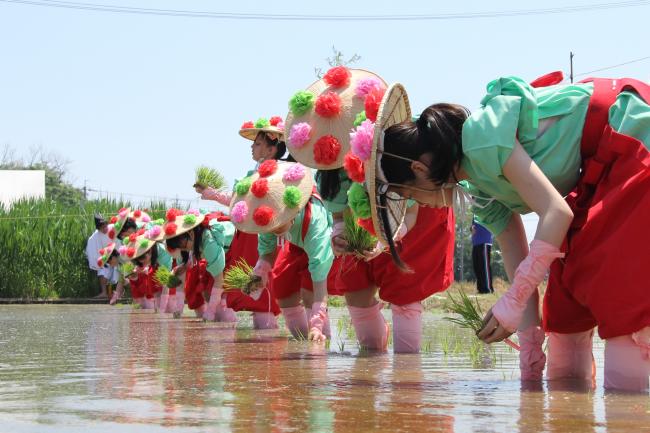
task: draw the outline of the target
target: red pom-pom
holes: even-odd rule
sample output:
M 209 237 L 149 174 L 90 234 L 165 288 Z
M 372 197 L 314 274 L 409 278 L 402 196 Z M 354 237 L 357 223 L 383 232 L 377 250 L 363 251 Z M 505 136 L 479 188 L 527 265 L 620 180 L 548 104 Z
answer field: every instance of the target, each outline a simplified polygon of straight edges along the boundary
M 255 197 L 260 198 L 264 197 L 268 192 L 269 190 L 268 181 L 269 180 L 265 179 L 260 178 L 262 179 L 258 179 L 252 184 L 251 189 L 251 191 Z
M 350 82 L 351 74 L 348 68 L 341 66 L 337 66 L 332 68 L 327 71 L 323 78 L 326 83 L 331 86 L 337 88 L 347 86 Z
M 166 213 L 166 220 L 169 222 L 174 222 L 178 213 L 178 210 L 173 208 L 170 208 Z
M 272 175 L 276 172 L 278 165 L 277 161 L 273 159 L 264 161 L 260 166 L 259 165 L 258 172 L 260 177 L 267 177 Z
M 242 124 L 240 129 L 250 129 L 254 128 L 254 122 L 250 121 L 248 121 Z
M 319 96 L 316 101 L 315 106 L 315 112 L 319 115 L 326 118 L 331 118 L 336 116 L 340 113 L 341 107 L 341 101 L 340 96 L 336 93 L 332 92 L 328 92 Z
M 134 247 L 129 247 L 128 249 L 127 247 L 127 252 L 126 252 L 128 257 L 132 257 L 134 256 L 136 251 Z
M 118 221 L 118 220 L 117 216 L 112 216 L 109 221 L 109 223 L 114 224 Z
M 164 226 L 166 227 L 164 228 L 165 232 L 166 235 L 170 236 L 175 234 L 177 229 L 177 225 L 173 223 L 170 223 Z
M 374 236 L 376 236 L 376 234 L 372 219 L 372 218 L 363 219 L 359 218 L 357 220 L 357 224 L 364 229 Z
M 254 222 L 259 226 L 264 226 L 268 225 L 271 221 L 274 215 L 274 211 L 271 207 L 267 206 L 260 206 L 254 211 L 253 218 Z
M 273 116 L 269 119 L 270 125 L 275 127 L 283 121 L 282 117 L 278 116 Z
M 115 234 L 116 234 L 114 229 L 110 229 L 108 233 L 109 240 L 110 238 L 111 240 L 115 238 Z
M 137 235 L 136 233 L 133 233 L 129 235 L 129 239 L 128 237 L 130 243 L 134 243 L 136 241 Z
M 335 162 L 339 155 L 341 149 L 341 145 L 335 136 L 330 135 L 326 135 L 319 138 L 314 145 L 314 160 L 319 164 L 329 165 Z
M 97 265 L 101 268 L 104 266 L 103 261 L 100 257 L 97 261 Z
M 379 108 L 384 95 L 387 90 L 382 88 L 380 89 L 373 89 L 367 96 L 365 102 L 365 108 L 366 118 L 373 122 L 376 122 Z
M 142 211 L 138 209 L 139 210 L 135 210 L 133 214 L 134 217 L 137 218 L 141 217 L 142 213 Z
M 348 152 L 344 158 L 344 167 L 349 178 L 356 182 L 363 183 L 365 180 L 365 175 L 363 163 L 360 158 L 355 155 L 351 152 Z
M 104 255 L 105 251 L 105 249 L 103 248 L 99 250 L 99 254 L 102 255 Z

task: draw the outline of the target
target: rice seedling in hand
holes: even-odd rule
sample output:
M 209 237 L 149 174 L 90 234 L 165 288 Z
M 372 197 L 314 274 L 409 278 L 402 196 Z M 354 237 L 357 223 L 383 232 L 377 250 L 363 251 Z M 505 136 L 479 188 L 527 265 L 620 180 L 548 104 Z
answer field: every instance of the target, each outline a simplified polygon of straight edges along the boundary
M 129 261 L 120 266 L 121 272 L 125 279 L 126 278 L 128 277 L 135 272 L 135 266 L 133 263 Z
M 167 268 L 164 266 L 160 266 L 156 271 L 154 275 L 154 280 L 159 284 L 166 287 L 171 288 L 175 288 L 181 284 L 181 280 Z
M 224 286 L 225 290 L 241 290 L 244 294 L 249 294 L 255 290 L 261 288 L 261 277 L 253 274 L 253 269 L 244 259 L 240 259 L 235 265 L 231 267 L 225 272 L 224 279 Z
M 366 230 L 358 225 L 353 214 L 349 212 L 344 212 L 344 231 L 345 238 L 348 244 L 347 249 L 356 255 L 363 257 L 363 253 L 369 251 L 373 250 L 377 242 L 377 238 L 375 237 Z
M 220 190 L 226 186 L 226 181 L 223 175 L 216 170 L 205 166 L 201 166 L 196 169 L 196 178 L 195 185 L 205 187 L 210 187 L 216 190 Z
M 478 333 L 483 328 L 483 318 L 484 314 L 478 302 L 473 302 L 463 290 L 458 290 L 459 296 L 457 299 L 449 293 L 444 307 L 460 317 L 445 317 L 444 319 L 457 325 L 463 328 L 471 329 L 474 333 Z M 514 349 L 519 350 L 519 346 L 513 342 L 508 337 L 503 341 Z

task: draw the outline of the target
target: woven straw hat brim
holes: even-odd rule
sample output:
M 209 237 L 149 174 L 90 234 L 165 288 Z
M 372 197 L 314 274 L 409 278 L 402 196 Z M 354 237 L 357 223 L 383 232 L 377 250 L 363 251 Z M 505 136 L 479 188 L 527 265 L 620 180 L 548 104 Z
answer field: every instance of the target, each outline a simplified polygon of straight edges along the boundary
M 175 233 L 168 235 L 165 229 L 170 223 L 166 222 L 163 226 L 163 239 L 168 239 L 176 237 L 193 229 L 203 222 L 205 215 L 201 213 L 198 217 L 197 215 L 194 223 L 190 224 L 185 223 L 184 220 L 185 215 L 178 215 L 173 223 L 176 224 L 176 228 Z
M 103 249 L 103 254 L 100 254 L 100 258 L 105 265 L 108 261 L 112 253 L 115 249 L 116 245 L 115 242 L 110 242 L 110 243 L 101 249 L 99 250 L 102 251 Z
M 247 233 L 269 233 L 296 217 L 300 211 L 307 203 L 310 198 L 314 187 L 312 174 L 309 168 L 303 166 L 305 173 L 301 180 L 293 181 L 285 180 L 283 176 L 289 167 L 298 164 L 289 162 L 278 162 L 278 169 L 273 175 L 263 178 L 268 180 L 269 191 L 261 198 L 256 197 L 250 190 L 244 195 L 238 195 L 235 191 L 230 206 L 231 221 L 237 229 Z M 267 225 L 261 226 L 256 224 L 253 218 L 255 210 L 262 206 L 267 206 L 273 209 L 273 217 Z M 289 186 L 296 186 L 300 192 L 300 200 L 296 207 L 290 208 L 285 205 L 283 200 L 285 191 Z M 245 201 L 248 212 L 243 221 L 236 221 L 233 215 L 233 207 L 240 201 Z M 249 177 L 253 183 L 261 178 L 258 172 Z
M 319 95 L 330 91 L 338 94 L 341 100 L 341 111 L 335 118 L 325 118 L 319 115 L 312 109 L 301 116 L 296 116 L 290 111 L 285 121 L 285 129 L 287 137 L 287 148 L 294 159 L 306 166 L 317 169 L 324 170 L 336 169 L 343 166 L 344 157 L 350 149 L 350 134 L 354 126 L 354 120 L 359 113 L 365 110 L 364 99 L 356 96 L 356 89 L 358 81 L 368 78 L 374 78 L 378 80 L 386 87 L 387 85 L 383 79 L 370 71 L 359 69 L 349 69 L 351 76 L 348 86 L 341 88 L 334 88 L 326 84 L 324 80 L 319 80 L 310 85 L 306 90 L 314 95 L 314 103 Z M 316 162 L 314 155 L 314 145 L 322 136 L 331 135 L 337 139 L 341 146 L 337 159 L 332 164 L 324 164 Z M 292 146 L 289 139 L 289 134 L 293 126 L 304 122 L 312 126 L 309 140 L 299 147 Z
M 128 246 L 132 246 L 135 248 L 135 252 L 134 256 L 129 258 L 131 260 L 139 258 L 154 247 L 157 241 L 148 239 L 142 235 L 137 237 L 135 241 L 135 245 L 131 244 Z M 142 241 L 147 241 L 145 245 L 141 245 L 145 242 Z
M 383 139 L 384 131 L 394 125 L 411 119 L 411 111 L 408 96 L 403 86 L 399 82 L 390 86 L 386 92 L 380 106 L 375 124 L 371 156 L 364 164 L 366 184 L 370 198 L 371 212 L 373 224 L 378 240 L 385 245 L 389 245 L 385 233 L 389 233 L 394 237 L 400 224 L 404 221 L 407 208 L 407 201 L 392 193 L 387 193 L 388 198 L 385 206 L 388 214 L 389 226 L 386 231 L 379 213 L 381 205 L 377 187 L 383 182 L 387 181 L 381 169 L 381 161 L 383 149 Z
M 269 126 L 262 128 L 245 128 L 240 130 L 239 133 L 242 137 L 247 139 L 251 141 L 255 140 L 259 132 L 263 132 L 277 134 L 282 141 L 284 138 L 284 132 L 283 130 L 273 126 Z

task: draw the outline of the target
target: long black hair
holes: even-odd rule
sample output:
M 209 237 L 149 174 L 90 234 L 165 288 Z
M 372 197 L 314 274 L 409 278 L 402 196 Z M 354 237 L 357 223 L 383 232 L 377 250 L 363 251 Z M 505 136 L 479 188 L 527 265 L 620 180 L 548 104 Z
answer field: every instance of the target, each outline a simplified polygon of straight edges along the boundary
M 381 168 L 386 178 L 389 183 L 406 184 L 415 180 L 415 174 L 411 168 L 412 160 L 418 161 L 424 154 L 431 154 L 432 158 L 429 168 L 429 178 L 437 185 L 441 186 L 451 179 L 457 181 L 455 171 L 463 159 L 462 144 L 462 127 L 470 113 L 465 107 L 455 104 L 441 103 L 429 106 L 421 114 L 416 122 L 409 121 L 394 125 L 386 129 L 384 136 L 384 154 L 381 159 Z M 380 204 L 379 215 L 385 231 L 390 229 L 386 195 L 382 193 L 379 197 Z M 397 266 L 404 270 L 408 269 L 401 259 L 392 238 L 392 233 L 383 233 L 388 241 L 391 255 Z M 389 154 L 397 155 L 408 160 L 397 158 Z
M 316 174 L 316 179 L 318 183 L 319 194 L 326 200 L 333 200 L 339 192 L 341 188 L 340 173 L 341 168 L 330 170 L 318 170 Z
M 117 236 L 118 239 L 122 239 L 123 234 L 128 230 L 130 229 L 137 230 L 137 226 L 135 221 L 134 219 L 129 217 L 125 221 Z
M 264 141 L 267 146 L 272 146 L 276 147 L 276 151 L 272 159 L 292 162 L 296 162 L 291 155 L 287 154 L 286 158 L 283 158 L 287 152 L 287 147 L 285 141 L 281 140 L 279 137 L 273 138 L 267 132 L 260 131 L 257 135 L 262 134 Z

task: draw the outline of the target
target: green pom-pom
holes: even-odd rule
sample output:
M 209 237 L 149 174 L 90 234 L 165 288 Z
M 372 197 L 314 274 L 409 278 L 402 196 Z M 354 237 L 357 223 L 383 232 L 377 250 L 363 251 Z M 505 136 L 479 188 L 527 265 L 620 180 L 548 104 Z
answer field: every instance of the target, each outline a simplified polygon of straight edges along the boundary
M 354 127 L 358 127 L 363 121 L 367 120 L 365 109 L 357 114 L 353 123 Z
M 247 194 L 251 186 L 252 182 L 251 177 L 247 177 L 237 182 L 235 186 L 235 190 L 237 194 L 242 196 Z
M 312 93 L 305 91 L 299 91 L 290 99 L 289 103 L 289 107 L 292 113 L 296 116 L 301 116 L 311 110 L 314 104 L 314 96 Z
M 163 218 L 161 218 L 153 221 L 153 224 L 156 225 L 160 226 L 164 225 L 165 221 Z
M 150 242 L 146 239 L 142 239 L 139 245 L 139 248 L 143 249 L 148 247 L 149 243 Z
M 192 225 L 196 223 L 197 217 L 196 219 L 196 215 L 192 214 L 188 214 L 184 216 L 183 220 L 184 224 L 188 225 Z
M 372 217 L 371 216 L 370 199 L 365 189 L 361 183 L 353 182 L 347 193 L 349 206 L 357 217 L 363 219 Z
M 119 232 L 120 231 L 122 226 L 121 222 L 119 222 L 119 221 L 114 224 L 114 230 L 115 228 L 116 232 Z
M 295 186 L 290 186 L 286 188 L 284 193 L 283 200 L 284 204 L 289 208 L 295 208 L 299 206 L 302 194 L 299 188 Z
M 254 124 L 255 128 L 264 128 L 270 126 L 270 122 L 268 119 L 264 118 L 259 118 Z

